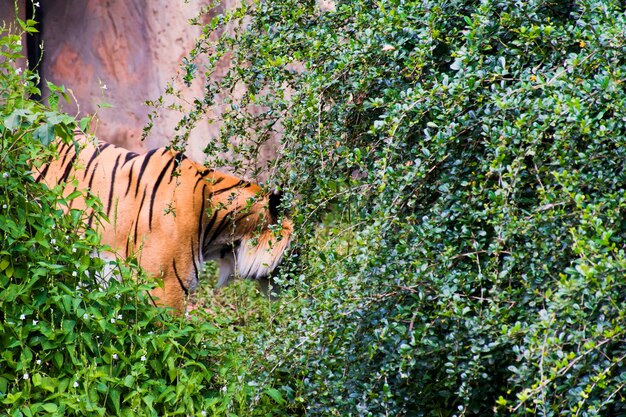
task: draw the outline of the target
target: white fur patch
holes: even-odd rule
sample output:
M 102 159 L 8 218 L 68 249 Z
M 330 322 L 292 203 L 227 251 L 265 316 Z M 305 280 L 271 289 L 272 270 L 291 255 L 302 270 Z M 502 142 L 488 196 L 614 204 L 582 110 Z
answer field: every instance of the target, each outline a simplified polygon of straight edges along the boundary
M 232 252 L 229 252 L 219 259 L 219 273 L 217 285 L 218 287 L 222 287 L 226 285 L 230 282 L 230 278 L 235 274 L 235 267 L 234 256 Z
M 107 287 L 110 280 L 112 279 L 121 280 L 121 277 L 117 268 L 116 256 L 108 252 L 102 252 L 98 253 L 94 252 L 91 256 L 101 258 L 104 262 L 104 266 L 101 273 L 95 273 L 95 282 L 103 288 Z
M 266 277 L 276 268 L 282 259 L 285 250 L 288 244 L 287 239 L 283 239 L 286 241 L 273 241 L 273 248 L 260 244 L 254 245 L 248 240 L 244 241 L 239 247 L 236 254 L 236 265 L 238 274 L 245 277 L 255 279 Z M 280 253 L 280 256 L 275 257 L 274 253 Z

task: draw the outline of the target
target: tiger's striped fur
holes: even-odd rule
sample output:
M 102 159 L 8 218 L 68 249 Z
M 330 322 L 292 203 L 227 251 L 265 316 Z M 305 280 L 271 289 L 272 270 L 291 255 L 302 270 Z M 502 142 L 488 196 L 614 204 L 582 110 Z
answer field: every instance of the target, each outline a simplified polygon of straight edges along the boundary
M 224 285 L 233 273 L 249 278 L 262 280 L 267 278 L 280 261 L 291 240 L 292 226 L 288 219 L 283 219 L 280 227 L 270 227 L 278 222 L 276 195 L 263 195 L 259 186 L 235 177 L 209 169 L 190 160 L 182 154 L 162 148 L 140 154 L 103 142 L 95 142 L 82 135 L 75 138 L 81 151 L 77 153 L 75 144 L 57 142 L 59 158 L 40 168 L 36 179 L 44 181 L 48 186 L 65 183 L 66 195 L 77 189 L 86 189 L 100 198 L 109 221 L 98 225 L 89 224 L 101 233 L 103 243 L 111 247 L 115 256 L 126 257 L 134 255 L 142 267 L 152 276 L 163 279 L 163 287 L 156 288 L 152 295 L 158 299 L 158 303 L 182 311 L 188 294 L 198 286 L 198 275 L 204 261 L 218 259 L 220 263 L 219 285 Z M 72 201 L 72 208 L 85 209 L 85 200 L 78 198 Z

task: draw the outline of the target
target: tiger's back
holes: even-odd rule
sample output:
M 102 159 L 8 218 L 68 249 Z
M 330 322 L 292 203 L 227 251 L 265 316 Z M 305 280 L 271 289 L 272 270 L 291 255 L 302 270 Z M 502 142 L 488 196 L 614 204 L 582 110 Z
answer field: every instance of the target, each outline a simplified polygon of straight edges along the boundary
M 92 224 L 93 216 L 89 216 L 88 226 L 96 228 L 102 235 L 102 242 L 114 251 L 104 257 L 122 257 L 135 256 L 140 264 L 151 276 L 162 278 L 164 286 L 153 291 L 160 303 L 182 310 L 187 294 L 195 289 L 203 261 L 216 258 L 221 262 L 220 283 L 224 283 L 232 273 L 263 280 L 279 262 L 289 243 L 292 227 L 288 220 L 282 220 L 282 231 L 277 235 L 268 227 L 277 221 L 276 203 L 271 196 L 264 196 L 259 186 L 207 168 L 192 161 L 181 154 L 162 148 L 140 154 L 103 142 L 96 142 L 79 135 L 76 142 L 82 149 L 77 154 L 75 144 L 59 143 L 59 158 L 42 167 L 38 178 L 50 186 L 66 184 L 64 193 L 68 194 L 76 190 L 88 190 L 100 199 L 107 218 L 100 224 Z M 71 208 L 86 209 L 85 200 L 79 197 L 71 202 Z

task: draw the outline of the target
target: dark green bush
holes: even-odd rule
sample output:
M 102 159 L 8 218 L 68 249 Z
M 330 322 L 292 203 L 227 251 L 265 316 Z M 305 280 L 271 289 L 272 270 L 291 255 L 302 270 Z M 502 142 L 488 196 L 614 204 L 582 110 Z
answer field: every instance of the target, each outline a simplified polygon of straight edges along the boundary
M 222 139 L 206 150 L 210 155 L 228 149 L 249 156 L 273 134 L 279 137 L 280 160 L 270 179 L 294 197 L 300 255 L 281 277 L 294 288 L 279 302 L 271 329 L 239 347 L 257 354 L 257 365 L 247 377 L 281 387 L 286 414 L 447 416 L 476 415 L 625 415 L 626 352 L 624 327 L 626 207 L 626 91 L 626 20 L 622 3 L 617 1 L 338 1 L 321 10 L 317 2 L 276 1 L 255 3 L 212 20 L 185 65 L 189 83 L 198 69 L 196 58 L 209 53 L 208 76 L 220 59 L 232 59 L 232 70 L 224 77 L 206 84 L 207 96 L 196 99 L 196 108 L 180 123 L 181 136 L 208 107 L 227 105 Z M 235 34 L 223 33 L 215 42 L 210 35 L 235 21 L 246 27 Z M 248 88 L 241 99 L 231 95 L 240 84 Z M 265 409 L 252 402 L 252 414 L 281 411 Z

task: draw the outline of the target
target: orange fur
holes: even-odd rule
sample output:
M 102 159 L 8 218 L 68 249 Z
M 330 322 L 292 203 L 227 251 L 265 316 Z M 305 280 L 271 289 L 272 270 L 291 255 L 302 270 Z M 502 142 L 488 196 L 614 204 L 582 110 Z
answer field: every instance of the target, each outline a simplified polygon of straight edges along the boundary
M 180 154 L 161 148 L 141 155 L 103 142 L 92 141 L 84 136 L 77 136 L 76 141 L 82 149 L 77 155 L 74 144 L 58 143 L 59 158 L 40 168 L 38 179 L 51 186 L 64 182 L 67 195 L 75 189 L 87 189 L 100 198 L 108 219 L 100 225 L 88 224 L 102 233 L 102 242 L 112 248 L 116 257 L 136 256 L 141 266 L 152 276 L 163 279 L 163 287 L 155 289 L 152 294 L 160 304 L 183 310 L 188 292 L 194 290 L 198 281 L 198 274 L 204 261 L 215 259 L 221 260 L 220 284 L 225 284 L 232 272 L 253 279 L 263 279 L 277 266 L 289 244 L 292 231 L 291 221 L 282 219 L 282 227 L 277 234 L 268 227 L 279 220 L 271 208 L 268 195 L 263 195 L 259 186 L 229 175 L 205 168 Z M 85 209 L 85 201 L 79 198 L 72 202 L 72 208 Z M 72 178 L 79 183 L 75 188 L 72 184 Z

